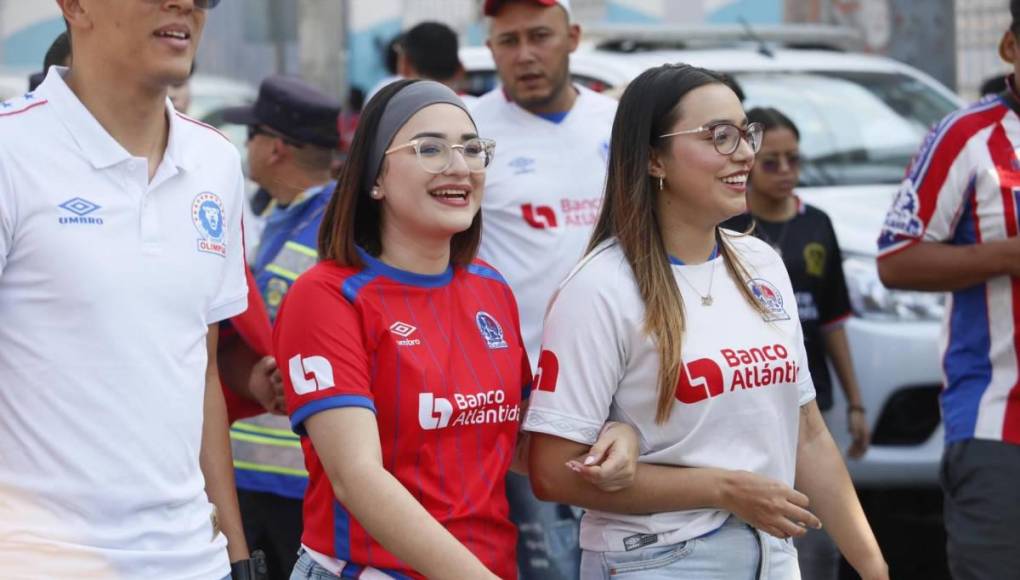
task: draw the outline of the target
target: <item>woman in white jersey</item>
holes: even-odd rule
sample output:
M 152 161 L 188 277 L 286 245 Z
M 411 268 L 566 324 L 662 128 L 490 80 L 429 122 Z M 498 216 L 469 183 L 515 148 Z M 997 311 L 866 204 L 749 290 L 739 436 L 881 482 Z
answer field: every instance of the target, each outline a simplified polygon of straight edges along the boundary
M 685 65 L 666 65 L 648 70 L 632 82 L 621 99 L 612 134 L 606 191 L 601 213 L 587 255 L 562 285 L 548 312 L 535 387 L 524 429 L 531 431 L 530 476 L 539 498 L 586 507 L 581 529 L 582 578 L 788 579 L 800 577 L 792 538 L 824 523 L 847 559 L 866 580 L 888 578 L 887 567 L 854 492 L 848 473 L 816 406 L 793 291 L 781 258 L 765 242 L 718 228 L 723 220 L 745 211 L 745 184 L 761 139 L 761 127 L 747 121 L 738 99 L 721 74 Z M 586 488 L 560 473 L 594 439 L 609 418 L 632 425 L 641 437 L 641 459 L 634 485 L 612 494 Z

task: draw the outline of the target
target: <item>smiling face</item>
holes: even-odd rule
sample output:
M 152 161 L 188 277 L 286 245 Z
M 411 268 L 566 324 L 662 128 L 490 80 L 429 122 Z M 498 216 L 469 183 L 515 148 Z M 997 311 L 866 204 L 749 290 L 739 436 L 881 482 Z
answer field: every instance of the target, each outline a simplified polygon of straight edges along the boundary
M 659 147 L 653 151 L 650 172 L 655 178 L 662 176 L 666 186 L 659 194 L 659 208 L 673 208 L 685 214 L 685 221 L 698 221 L 712 226 L 746 210 L 746 181 L 755 157 L 750 145 L 743 138 L 733 154 L 727 156 L 716 152 L 711 131 L 700 132 L 663 138 Z M 722 84 L 709 84 L 689 91 L 678 103 L 680 115 L 667 132 L 672 133 L 728 122 L 744 130 L 748 123 L 739 100 L 732 90 Z
M 490 32 L 487 44 L 491 51 L 504 89 L 513 101 L 523 108 L 535 112 L 555 112 L 563 110 L 570 102 L 569 56 L 577 47 L 580 36 L 579 26 L 569 24 L 566 12 L 559 6 L 541 6 L 535 2 L 508 2 L 491 21 Z
M 76 63 L 84 58 L 122 72 L 127 77 L 141 80 L 146 84 L 163 88 L 184 83 L 188 78 L 207 16 L 206 10 L 195 6 L 205 4 L 194 0 L 59 0 L 72 23 Z
M 436 174 L 426 171 L 420 163 L 415 148 L 409 146 L 394 150 L 386 156 L 380 176 L 376 183 L 381 197 L 381 235 L 382 247 L 408 239 L 429 243 L 448 243 L 453 236 L 470 228 L 479 209 L 484 185 L 484 172 L 474 173 L 470 171 L 459 149 L 451 151 L 452 161 L 444 172 Z M 420 138 L 431 137 L 443 139 L 452 144 L 461 144 L 477 136 L 477 131 L 467 112 L 451 104 L 436 104 L 421 109 L 396 133 L 389 147 L 394 149 Z

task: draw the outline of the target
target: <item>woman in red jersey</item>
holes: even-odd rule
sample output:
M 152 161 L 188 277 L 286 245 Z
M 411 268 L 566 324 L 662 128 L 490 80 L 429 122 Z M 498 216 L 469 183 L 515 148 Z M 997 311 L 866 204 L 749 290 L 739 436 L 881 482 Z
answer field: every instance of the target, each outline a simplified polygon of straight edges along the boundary
M 519 423 L 531 380 L 530 366 L 520 338 L 517 308 L 510 288 L 494 268 L 474 258 L 481 230 L 480 204 L 486 168 L 493 157 L 494 143 L 481 137 L 459 98 L 445 86 L 429 81 L 404 81 L 389 85 L 367 103 L 341 181 L 323 219 L 319 243 L 321 262 L 298 279 L 281 308 L 274 336 L 276 358 L 285 376 L 286 395 L 293 426 L 302 437 L 310 480 L 305 500 L 303 552 L 291 578 L 353 577 L 368 578 L 516 578 L 515 529 L 509 518 L 503 480 L 509 468 L 527 463 L 517 454 Z M 589 453 L 591 457 L 580 472 L 591 484 L 610 490 L 627 485 L 635 470 L 637 440 L 630 428 L 610 426 Z

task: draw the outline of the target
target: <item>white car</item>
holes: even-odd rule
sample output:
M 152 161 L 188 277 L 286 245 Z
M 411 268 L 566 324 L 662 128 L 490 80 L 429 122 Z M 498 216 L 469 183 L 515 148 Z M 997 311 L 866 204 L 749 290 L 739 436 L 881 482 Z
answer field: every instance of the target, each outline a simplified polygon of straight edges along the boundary
M 572 55 L 571 67 L 577 81 L 597 89 L 620 87 L 648 68 L 666 63 L 683 62 L 731 74 L 746 92 L 745 107 L 773 106 L 790 116 L 799 127 L 804 164 L 798 195 L 830 214 L 844 255 L 844 267 L 854 312 L 846 327 L 872 433 L 872 446 L 863 458 L 847 462 L 857 488 L 936 487 L 943 437 L 938 404 L 942 381 L 938 346 L 939 324 L 943 311 L 943 295 L 888 290 L 877 280 L 876 242 L 883 219 L 906 168 L 930 127 L 962 104 L 958 97 L 931 77 L 907 65 L 884 57 L 834 50 L 781 48 L 756 42 L 721 48 L 632 50 L 633 44 L 616 42 L 613 49 L 583 46 Z M 497 74 L 487 48 L 465 48 L 460 56 L 469 74 L 469 91 L 480 92 L 494 86 Z M 830 425 L 838 444 L 844 449 L 849 445 L 844 398 L 837 383 Z

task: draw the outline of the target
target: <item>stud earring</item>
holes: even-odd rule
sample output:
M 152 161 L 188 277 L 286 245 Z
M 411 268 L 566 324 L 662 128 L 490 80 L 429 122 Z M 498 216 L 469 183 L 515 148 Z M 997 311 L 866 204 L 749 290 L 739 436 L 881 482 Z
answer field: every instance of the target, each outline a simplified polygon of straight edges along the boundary
M 377 200 L 381 199 L 382 195 L 378 188 L 379 187 L 376 187 L 372 189 L 370 193 L 370 197 Z

